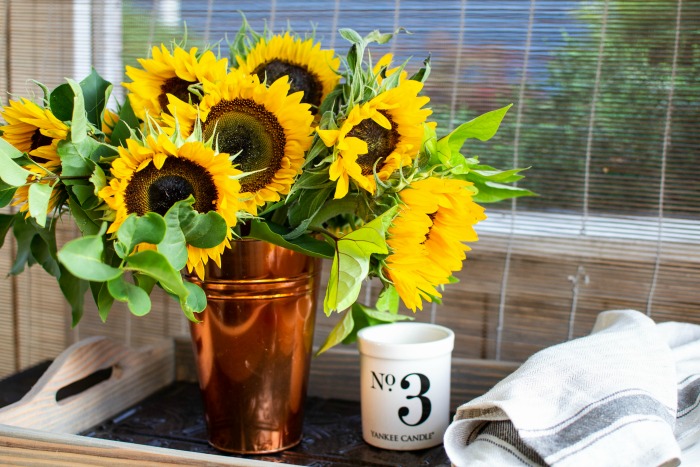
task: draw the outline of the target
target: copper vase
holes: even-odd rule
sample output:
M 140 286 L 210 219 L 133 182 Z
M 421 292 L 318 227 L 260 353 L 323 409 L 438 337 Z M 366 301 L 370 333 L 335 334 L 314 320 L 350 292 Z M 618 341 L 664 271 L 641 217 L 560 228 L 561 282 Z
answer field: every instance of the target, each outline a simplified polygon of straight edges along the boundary
M 300 443 L 314 329 L 317 291 L 321 264 L 320 260 L 262 241 L 241 239 L 223 254 L 221 268 L 209 262 L 204 281 L 189 277 L 205 290 L 208 302 L 206 309 L 197 316 L 202 322 L 190 325 L 210 444 L 219 450 L 247 454 L 277 452 Z

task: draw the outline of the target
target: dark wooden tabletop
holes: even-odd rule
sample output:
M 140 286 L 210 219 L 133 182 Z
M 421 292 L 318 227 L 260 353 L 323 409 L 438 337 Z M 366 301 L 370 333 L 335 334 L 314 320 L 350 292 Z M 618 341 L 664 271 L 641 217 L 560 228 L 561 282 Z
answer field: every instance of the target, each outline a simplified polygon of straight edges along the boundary
M 335 466 L 450 466 L 449 461 L 442 446 L 420 451 L 392 451 L 375 448 L 365 443 L 361 435 L 360 407 L 358 402 L 333 399 L 309 398 L 307 402 L 303 438 L 300 444 L 281 453 L 246 457 L 271 462 L 320 467 Z M 229 456 L 214 449 L 208 444 L 201 399 L 196 383 L 176 382 L 114 417 L 80 434 L 85 436 L 188 451 Z M 49 366 L 45 363 L 0 381 L 0 407 L 20 399 Z

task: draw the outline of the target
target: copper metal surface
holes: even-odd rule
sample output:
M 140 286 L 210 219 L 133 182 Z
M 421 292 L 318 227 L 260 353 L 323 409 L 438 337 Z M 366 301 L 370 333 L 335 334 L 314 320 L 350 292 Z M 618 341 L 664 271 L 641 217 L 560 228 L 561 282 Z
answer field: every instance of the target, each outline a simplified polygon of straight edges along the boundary
M 198 365 L 199 381 L 204 403 L 210 443 L 217 449 L 238 453 L 262 453 L 280 451 L 297 444 L 301 439 L 304 406 L 312 348 L 318 281 L 321 264 L 319 260 L 261 241 L 242 240 L 233 243 L 233 248 L 224 252 L 221 269 L 209 262 L 204 283 L 190 277 L 206 291 L 208 306 L 198 317 L 203 322 L 190 325 L 193 345 Z

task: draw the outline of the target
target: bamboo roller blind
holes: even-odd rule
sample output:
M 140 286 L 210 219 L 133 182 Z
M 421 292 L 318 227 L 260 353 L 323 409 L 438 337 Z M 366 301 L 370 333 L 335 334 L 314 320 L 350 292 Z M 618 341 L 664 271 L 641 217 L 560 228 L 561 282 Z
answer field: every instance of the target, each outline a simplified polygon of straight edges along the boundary
M 488 220 L 479 225 L 480 241 L 472 246 L 458 285 L 446 289 L 443 306 L 427 306 L 415 319 L 447 325 L 456 331 L 455 359 L 473 358 L 520 361 L 542 347 L 588 333 L 598 311 L 634 307 L 658 320 L 700 321 L 700 177 L 695 167 L 700 156 L 700 52 L 700 0 L 453 0 L 317 0 L 254 0 L 232 2 L 220 0 L 116 0 L 98 1 L 0 0 L 0 102 L 4 105 L 11 96 L 36 96 L 40 91 L 28 80 L 37 79 L 51 88 L 67 77 L 82 78 L 92 66 L 114 84 L 124 81 L 123 67 L 148 54 L 151 45 L 182 37 L 187 26 L 188 45 L 201 45 L 233 37 L 241 22 L 236 10 L 243 10 L 254 28 L 309 30 L 312 21 L 323 44 L 344 53 L 347 44 L 335 31 L 349 26 L 364 34 L 376 28 L 386 32 L 402 27 L 410 32 L 375 50 L 376 55 L 391 51 L 399 62 L 410 58 L 412 70 L 430 53 L 433 72 L 426 87 L 437 122 L 446 130 L 485 111 L 514 103 L 497 137 L 486 143 L 471 143 L 467 151 L 498 167 L 532 166 L 523 183 L 541 196 L 487 206 Z M 187 333 L 187 326 L 176 304 L 166 297 L 154 298 L 154 310 L 145 318 L 131 318 L 125 308 L 115 308 L 105 325 L 91 309 L 76 329 L 69 328 L 69 311 L 52 279 L 37 267 L 4 279 L 13 262 L 14 246 L 9 236 L 0 255 L 0 376 L 54 356 L 75 339 L 105 333 L 135 346 L 159 337 Z M 322 339 L 338 318 L 318 317 L 317 342 Z M 73 238 L 75 230 L 67 220 L 60 227 L 63 240 Z M 367 299 L 379 293 L 376 285 L 368 284 L 364 292 Z M 123 99 L 123 91 L 116 85 L 114 95 Z

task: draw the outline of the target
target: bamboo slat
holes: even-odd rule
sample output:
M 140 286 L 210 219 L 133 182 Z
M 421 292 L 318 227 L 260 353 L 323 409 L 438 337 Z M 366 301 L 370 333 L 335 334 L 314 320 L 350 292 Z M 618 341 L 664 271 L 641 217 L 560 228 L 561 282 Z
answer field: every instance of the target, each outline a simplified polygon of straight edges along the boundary
M 6 245 L 3 251 L 0 251 L 0 277 L 4 279 L 0 279 L 0 318 L 3 324 L 0 328 L 0 375 L 7 375 L 12 373 L 18 369 L 15 366 L 16 344 L 14 334 L 13 299 L 13 279 L 8 277 L 9 272 L 12 264 L 12 256 L 6 253 L 10 250 L 9 245 Z
M 9 36 L 7 33 L 9 26 L 9 19 L 6 13 L 9 4 L 9 0 L 0 0 L 0 93 L 0 105 L 4 105 L 7 104 L 7 96 L 4 91 L 8 91 L 8 84 L 7 80 L 8 76 L 7 67 L 7 53 Z
M 9 63 L 24 63 L 23 67 L 10 67 L 9 75 L 12 88 L 7 91 L 24 96 L 36 95 L 41 99 L 41 92 L 30 80 L 38 79 L 50 89 L 64 82 L 65 78 L 73 75 L 73 9 L 72 2 L 57 2 L 50 0 L 25 0 L 23 1 L 10 1 L 10 16 L 8 24 L 11 41 Z M 42 30 L 42 35 L 36 32 Z

